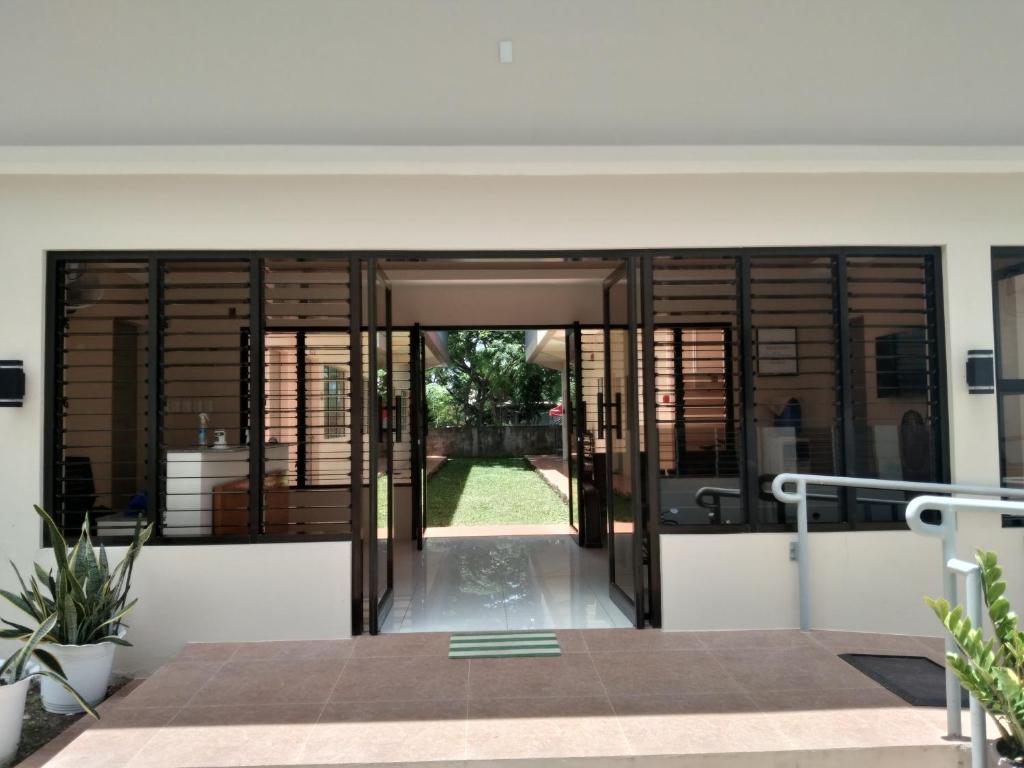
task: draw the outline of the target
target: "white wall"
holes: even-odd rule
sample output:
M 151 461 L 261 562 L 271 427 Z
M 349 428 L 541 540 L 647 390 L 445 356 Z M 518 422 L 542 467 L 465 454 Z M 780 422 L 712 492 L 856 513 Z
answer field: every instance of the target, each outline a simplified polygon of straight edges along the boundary
M 146 548 L 136 564 L 130 593 L 140 601 L 128 618 L 130 648 L 118 648 L 115 668 L 132 675 L 149 672 L 189 642 L 208 641 L 333 639 L 351 636 L 351 546 L 348 541 L 264 545 L 156 546 Z M 46 550 L 38 559 L 48 568 L 53 567 L 52 550 Z M 110 548 L 112 563 L 123 556 L 124 548 Z
M 967 395 L 963 374 L 966 349 L 993 346 L 989 246 L 1024 244 L 1024 176 L 914 174 L 776 175 L 567 177 L 264 177 L 250 176 L 0 177 L 0 355 L 25 360 L 29 392 L 24 408 L 0 411 L 0 486 L 5 490 L 0 515 L 0 561 L 12 558 L 25 567 L 39 551 L 40 530 L 30 505 L 42 497 L 44 254 L 49 249 L 287 249 L 389 248 L 458 249 L 833 245 L 939 245 L 944 249 L 950 420 L 954 481 L 994 484 L 999 478 L 995 397 Z M 174 642 L 227 632 L 214 606 L 228 606 L 240 591 L 219 558 L 237 558 L 268 581 L 294 589 L 316 584 L 328 609 L 321 617 L 295 596 L 263 599 L 255 589 L 248 599 L 262 607 L 259 628 L 264 636 L 332 636 L 345 628 L 348 587 L 337 577 L 340 558 L 318 557 L 301 545 L 219 546 L 199 550 L 153 549 L 143 559 L 139 578 L 188 579 L 192 591 L 206 591 L 209 610 L 174 609 Z M 787 560 L 785 535 L 664 537 L 665 614 L 670 627 L 728 625 L 795 625 L 793 567 Z M 822 558 L 814 615 L 825 625 L 924 632 L 928 626 L 915 607 L 939 568 L 929 542 L 912 542 L 908 533 L 814 535 L 815 558 Z M 993 543 L 1010 562 L 1011 594 L 1022 597 L 1021 534 L 964 514 L 962 524 L 965 549 L 972 542 Z M 154 599 L 134 619 L 139 632 L 150 619 L 156 635 L 169 631 L 165 608 Z M 900 612 L 875 607 L 870 598 L 892 592 Z M 12 575 L 0 567 L 0 586 L 11 587 Z M 193 558 L 209 559 L 210 572 L 197 569 Z M 877 541 L 889 557 L 864 550 Z M 721 605 L 730 605 L 730 618 L 721 618 Z

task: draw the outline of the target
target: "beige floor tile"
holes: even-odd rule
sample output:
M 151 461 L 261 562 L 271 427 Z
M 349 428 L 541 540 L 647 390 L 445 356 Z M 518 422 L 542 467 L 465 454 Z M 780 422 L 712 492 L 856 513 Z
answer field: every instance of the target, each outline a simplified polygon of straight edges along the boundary
M 331 698 L 335 701 L 390 701 L 449 700 L 465 699 L 468 694 L 469 660 L 451 660 L 446 657 L 415 656 L 407 658 L 353 658 L 348 661 Z
M 326 659 L 297 659 L 287 660 L 276 659 L 263 661 L 229 661 L 218 671 L 209 684 L 198 692 L 193 700 L 192 705 L 234 705 L 251 702 L 271 704 L 310 702 L 325 702 L 338 679 L 344 665 L 344 660 Z
M 168 662 L 146 680 L 124 700 L 125 706 L 137 707 L 160 706 L 181 706 L 188 702 L 201 688 L 209 682 L 223 666 L 224 662 L 196 661 Z
M 844 688 L 875 688 L 879 686 L 868 677 L 830 652 L 808 648 L 785 650 L 768 650 L 752 653 L 745 651 L 716 652 L 714 656 L 729 675 L 748 691 L 769 690 L 828 690 Z
M 792 741 L 784 730 L 774 724 L 772 718 L 757 711 L 747 696 L 735 694 L 709 694 L 686 696 L 647 696 L 613 697 L 612 703 L 631 748 L 636 754 L 696 754 L 725 751 L 746 752 L 787 750 L 792 748 Z
M 213 643 L 200 642 L 186 644 L 171 660 L 172 662 L 189 661 L 224 662 L 228 660 L 234 655 L 240 644 L 236 643 Z
M 912 708 L 902 709 L 835 709 L 824 711 L 776 713 L 771 716 L 774 723 L 789 735 L 797 749 L 838 749 L 871 746 L 890 746 L 936 744 L 942 743 L 942 730 L 917 715 Z
M 325 659 L 344 660 L 351 656 L 355 643 L 353 639 L 339 640 L 281 641 L 254 642 L 241 644 L 232 658 L 233 661 L 310 659 Z
M 678 650 L 698 650 L 704 647 L 696 633 L 688 632 L 638 631 L 632 628 L 626 629 L 614 629 L 580 630 L 589 650 L 593 653 L 604 652 L 632 652 L 639 653 L 653 651 Z
M 377 657 L 438 656 L 447 657 L 449 646 L 449 633 L 407 633 L 385 634 L 373 636 L 365 635 L 355 637 L 352 658 Z
M 910 705 L 899 697 L 880 686 L 874 688 L 818 690 L 752 690 L 749 695 L 759 709 L 767 713 L 842 709 L 846 710 L 882 708 L 910 709 Z
M 183 766 L 202 766 L 206 768 L 287 764 L 296 762 L 322 708 L 321 703 L 279 705 L 191 706 L 178 713 L 168 726 L 160 730 L 130 761 L 131 768 L 167 768 Z
M 590 757 L 629 754 L 629 747 L 606 697 L 555 698 L 530 698 L 471 700 L 467 736 L 469 759 L 479 760 L 529 758 Z
M 726 674 L 710 652 L 695 651 L 662 651 L 633 656 L 620 653 L 591 653 L 601 679 L 610 696 L 625 695 L 682 695 L 698 693 L 714 693 L 741 692 L 740 686 Z
M 587 653 L 588 649 L 581 630 L 557 630 L 556 635 L 558 639 L 561 650 L 563 654 L 576 653 Z
M 698 693 L 686 695 L 613 695 L 610 700 L 616 715 L 623 717 L 661 716 L 691 714 L 758 714 L 761 710 L 747 693 L 738 692 L 730 693 Z
M 465 756 L 467 701 L 447 701 L 333 702 L 327 705 L 318 723 L 313 729 L 301 754 L 302 762 L 312 764 L 329 764 L 363 762 L 395 762 L 417 760 L 460 760 Z
M 605 694 L 591 658 L 585 654 L 567 654 L 559 657 L 484 659 L 470 661 L 470 697 L 474 699 L 488 698 L 543 697 L 599 697 Z
M 820 646 L 834 653 L 856 653 L 894 655 L 924 655 L 928 649 L 927 638 L 905 635 L 883 635 L 868 633 L 829 631 L 812 631 L 809 636 Z
M 706 649 L 716 651 L 743 650 L 781 650 L 799 648 L 818 647 L 809 634 L 796 630 L 748 630 L 744 631 L 713 631 L 693 633 L 701 642 Z
M 143 707 L 139 708 L 121 707 L 106 714 L 45 764 L 49 768 L 122 768 L 181 710 L 176 707 Z

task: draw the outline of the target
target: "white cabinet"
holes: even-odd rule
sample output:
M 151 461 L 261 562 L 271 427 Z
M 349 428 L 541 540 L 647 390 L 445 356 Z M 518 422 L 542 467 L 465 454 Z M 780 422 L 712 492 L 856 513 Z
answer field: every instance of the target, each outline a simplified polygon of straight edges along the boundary
M 249 477 L 249 447 L 241 446 L 221 449 L 209 448 L 201 449 L 169 450 L 166 456 L 166 500 L 162 535 L 169 536 L 202 536 L 212 534 L 213 491 L 215 487 Z M 264 447 L 266 472 L 287 472 L 289 461 L 289 446 L 285 444 L 271 444 Z

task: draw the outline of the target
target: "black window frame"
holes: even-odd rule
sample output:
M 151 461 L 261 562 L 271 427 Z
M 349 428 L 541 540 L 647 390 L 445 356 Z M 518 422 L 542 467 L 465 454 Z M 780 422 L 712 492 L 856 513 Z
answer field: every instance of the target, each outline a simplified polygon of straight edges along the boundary
M 1024 275 L 1024 246 L 1001 246 L 992 248 L 990 257 L 993 317 L 994 371 L 996 387 L 997 422 L 997 443 L 999 455 L 999 487 L 1010 487 L 1004 482 L 1007 475 L 1005 440 L 1004 401 L 1005 397 L 1024 397 L 1024 378 L 1003 378 L 1001 364 L 1002 356 L 1002 338 L 1000 317 L 999 288 L 999 280 L 1018 275 Z M 1024 527 L 1024 516 L 1002 515 L 1002 528 L 1017 528 Z M 996 268 L 999 259 L 1019 259 L 1019 266 L 1008 268 Z
M 759 257 L 810 256 L 830 257 L 838 267 L 838 279 L 833 282 L 833 311 L 836 317 L 837 391 L 840 395 L 837 401 L 841 431 L 840 447 L 841 475 L 849 472 L 854 423 L 851 390 L 851 363 L 849 334 L 844 331 L 849 313 L 849 299 L 845 278 L 847 259 L 851 257 L 923 257 L 930 284 L 925 287 L 931 301 L 928 310 L 935 329 L 936 404 L 939 421 L 933 436 L 935 452 L 933 459 L 940 484 L 950 482 L 946 337 L 942 279 L 942 249 L 937 246 L 844 246 L 840 247 L 761 247 L 739 248 L 661 249 L 650 252 L 659 257 L 691 258 L 732 256 L 736 261 L 738 337 L 741 389 L 741 498 L 745 522 L 736 524 L 709 523 L 705 524 L 663 525 L 658 506 L 649 517 L 656 532 L 671 534 L 710 534 L 796 531 L 796 523 L 767 520 L 758 509 L 759 469 L 756 428 L 750 395 L 754 388 L 754 352 L 756 328 L 752 320 L 751 301 L 751 264 Z M 839 494 L 840 522 L 810 523 L 809 530 L 821 532 L 908 530 L 905 521 L 879 522 L 858 521 L 851 513 L 855 505 L 855 489 Z M 653 296 L 655 283 L 650 270 L 646 270 L 644 288 L 647 296 Z M 653 324 L 652 331 L 672 327 L 673 323 Z M 653 375 L 644 385 L 653 391 Z M 648 462 L 658 462 L 658 455 L 648 455 Z
M 361 286 L 362 253 L 342 251 L 150 251 L 106 250 L 102 251 L 50 251 L 46 253 L 44 388 L 44 461 L 43 494 L 45 509 L 55 509 L 57 476 L 55 471 L 60 433 L 57 404 L 57 372 L 60 368 L 62 351 L 58 325 L 63 318 L 59 282 L 61 264 L 75 262 L 146 262 L 148 271 L 148 404 L 160 403 L 162 377 L 151 374 L 160 368 L 160 341 L 163 323 L 162 312 L 153 310 L 162 304 L 160 272 L 162 265 L 174 262 L 247 262 L 250 276 L 249 290 L 250 322 L 242 333 L 240 375 L 241 413 L 247 415 L 251 435 L 263 435 L 263 396 L 264 390 L 263 339 L 267 332 L 263 294 L 264 263 L 268 260 L 286 258 L 336 261 L 347 266 L 350 286 Z M 348 531 L 299 535 L 261 532 L 264 516 L 263 492 L 265 473 L 262 440 L 249 440 L 249 531 L 244 534 L 181 536 L 162 536 L 162 468 L 159 442 L 161 409 L 147 406 L 148 451 L 146 456 L 147 468 L 148 519 L 156 529 L 147 546 L 225 545 L 347 541 L 358 541 L 361 516 L 361 494 L 355 486 L 350 496 Z M 361 308 L 361 290 L 350 290 L 350 313 L 349 332 L 353 341 L 351 364 L 353 381 L 359 381 L 362 365 L 359 343 Z M 130 535 L 92 535 L 95 542 L 115 546 L 129 543 Z M 362 452 L 354 449 L 350 457 L 353 486 L 362 475 Z M 351 419 L 350 433 L 353 446 L 361 445 L 363 426 L 360 419 Z M 361 412 L 361 392 L 357 386 L 351 392 L 352 413 Z M 43 546 L 52 546 L 48 532 L 43 528 Z M 246 364 L 247 352 L 253 362 Z

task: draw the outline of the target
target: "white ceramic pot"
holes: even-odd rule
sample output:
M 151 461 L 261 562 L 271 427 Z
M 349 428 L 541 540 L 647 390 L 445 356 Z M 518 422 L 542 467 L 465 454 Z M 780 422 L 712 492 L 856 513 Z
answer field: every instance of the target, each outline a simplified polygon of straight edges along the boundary
M 12 762 L 17 752 L 21 736 L 27 692 L 31 678 L 27 678 L 10 685 L 0 685 L 0 768 L 4 768 Z
M 44 646 L 57 658 L 69 683 L 89 705 L 95 707 L 105 698 L 111 675 L 114 655 L 117 646 L 109 642 L 88 645 L 71 645 L 48 643 Z M 49 712 L 60 714 L 76 714 L 84 711 L 76 699 L 61 685 L 52 679 L 44 677 L 41 681 L 41 697 L 44 709 Z M 123 638 L 126 631 L 122 627 L 117 635 Z

